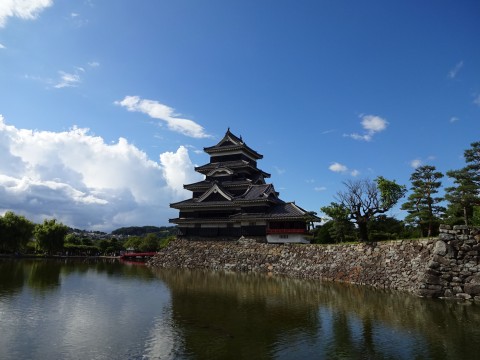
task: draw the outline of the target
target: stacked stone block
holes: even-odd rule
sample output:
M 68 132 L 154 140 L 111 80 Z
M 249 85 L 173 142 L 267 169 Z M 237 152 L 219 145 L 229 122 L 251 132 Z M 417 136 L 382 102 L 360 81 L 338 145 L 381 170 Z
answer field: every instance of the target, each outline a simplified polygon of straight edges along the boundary
M 253 239 L 241 239 L 233 242 L 215 241 L 189 241 L 177 239 L 150 261 L 150 266 L 162 268 L 179 268 L 221 270 L 245 272 L 257 272 L 274 275 L 335 281 L 372 286 L 378 288 L 402 290 L 425 297 L 437 297 L 480 301 L 480 229 L 463 226 L 455 226 L 441 225 L 439 239 L 406 240 L 371 243 L 328 245 L 308 245 L 290 244 L 280 245 L 260 243 Z
M 467 299 L 471 299 L 480 300 L 480 266 L 479 261 L 480 239 L 480 228 L 470 227 L 463 225 L 450 226 L 441 224 L 439 238 L 434 247 L 431 258 L 426 269 L 418 294 L 422 296 Z

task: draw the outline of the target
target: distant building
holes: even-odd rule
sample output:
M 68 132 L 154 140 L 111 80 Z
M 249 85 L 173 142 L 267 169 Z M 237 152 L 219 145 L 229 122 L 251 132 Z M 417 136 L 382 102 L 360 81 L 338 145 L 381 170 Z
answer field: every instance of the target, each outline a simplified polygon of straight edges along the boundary
M 171 207 L 179 210 L 179 217 L 169 221 L 178 225 L 180 237 L 194 240 L 201 239 L 235 240 L 242 236 L 272 243 L 303 242 L 308 242 L 306 235 L 312 223 L 321 221 L 314 213 L 306 211 L 294 203 L 281 200 L 273 185 L 264 181 L 271 176 L 257 167 L 257 161 L 264 157 L 252 149 L 240 138 L 236 136 L 228 129 L 225 135 L 218 144 L 203 149 L 210 157 L 210 163 L 195 168 L 195 171 L 205 175 L 205 180 L 183 186 L 192 193 L 192 198 L 182 201 L 170 204 Z

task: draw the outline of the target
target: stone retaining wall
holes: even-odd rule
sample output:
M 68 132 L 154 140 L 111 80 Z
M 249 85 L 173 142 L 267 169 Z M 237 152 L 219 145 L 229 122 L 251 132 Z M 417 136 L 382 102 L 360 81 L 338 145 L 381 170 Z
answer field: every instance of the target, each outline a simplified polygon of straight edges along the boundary
M 422 280 L 423 283 L 418 293 L 423 296 L 468 299 L 475 298 L 475 300 L 480 300 L 480 266 L 479 262 L 480 238 L 480 229 L 459 225 L 451 227 L 447 225 L 441 225 L 440 230 L 439 239 L 435 244 L 432 255 Z
M 260 243 L 248 240 L 241 239 L 236 242 L 195 242 L 184 240 L 178 240 L 174 241 L 150 262 L 151 266 L 167 268 L 200 268 L 216 270 L 251 271 L 302 278 L 314 278 L 368 285 L 379 288 L 387 288 L 403 290 L 412 292 L 420 287 L 420 276 L 424 271 L 434 245 L 434 240 L 403 241 L 366 244 L 329 245 L 305 245 L 293 244 L 279 245 Z
M 442 225 L 439 239 L 407 240 L 364 244 L 326 245 L 310 245 L 290 244 L 280 245 L 259 243 L 254 240 L 242 238 L 234 242 L 210 241 L 191 241 L 178 239 L 172 242 L 149 262 L 150 266 L 166 268 L 198 268 L 215 270 L 250 271 L 301 278 L 321 279 L 373 286 L 377 288 L 395 289 L 430 297 L 451 297 L 480 300 L 480 268 L 479 261 L 480 237 L 478 230 L 456 226 L 452 229 Z

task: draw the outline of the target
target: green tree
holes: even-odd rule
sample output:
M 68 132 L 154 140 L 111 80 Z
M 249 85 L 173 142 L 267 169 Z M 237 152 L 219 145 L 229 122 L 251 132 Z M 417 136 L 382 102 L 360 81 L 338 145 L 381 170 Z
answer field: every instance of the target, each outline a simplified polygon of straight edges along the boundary
M 404 222 L 395 218 L 385 215 L 378 215 L 370 220 L 368 226 L 369 238 L 376 241 L 398 239 L 405 233 L 405 229 Z
M 475 206 L 473 209 L 473 214 L 471 223 L 475 226 L 480 226 L 480 206 Z
M 455 185 L 445 189 L 446 193 L 445 197 L 449 204 L 447 212 L 449 222 L 456 223 L 461 219 L 465 225 L 469 225 L 472 219 L 477 219 L 474 215 L 475 208 L 480 205 L 480 142 L 474 142 L 469 149 L 465 150 L 464 155 L 466 166 L 459 170 L 454 170 L 447 172 L 447 176 L 453 179 Z
M 141 243 L 140 246 L 140 251 L 150 252 L 153 251 L 157 251 L 159 247 L 159 239 L 155 234 L 151 233 L 149 233 L 143 238 Z
M 471 143 L 471 148 L 464 151 L 464 157 L 467 164 L 467 168 L 471 173 L 473 182 L 478 186 L 476 187 L 480 189 L 480 142 Z
M 47 220 L 46 218 L 42 224 L 36 224 L 34 231 L 34 236 L 37 242 L 37 246 L 42 250 L 49 254 L 51 254 L 58 251 L 62 251 L 63 249 L 65 238 L 68 232 L 68 227 L 61 223 L 57 223 L 55 219 Z
M 82 243 L 82 238 L 79 236 L 73 233 L 70 233 L 66 235 L 65 239 L 65 243 L 76 245 L 81 245 Z
M 367 180 L 348 181 L 343 183 L 347 189 L 342 192 L 338 192 L 336 196 L 337 203 L 331 203 L 341 208 L 348 209 L 348 219 L 354 222 L 357 226 L 359 232 L 360 240 L 364 242 L 369 241 L 368 232 L 368 225 L 369 221 L 379 214 L 383 214 L 390 210 L 405 194 L 406 190 L 405 186 L 397 184 L 395 181 L 388 180 L 382 177 L 378 177 L 374 181 L 366 179 Z
M 99 241 L 97 245 L 101 252 L 101 253 L 105 254 L 107 252 L 107 248 L 110 246 L 110 242 L 105 239 L 103 239 Z
M 333 202 L 328 206 L 322 207 L 320 210 L 325 214 L 332 220 L 323 225 L 327 228 L 320 232 L 323 233 L 327 230 L 329 235 L 329 237 L 333 238 L 336 242 L 342 242 L 346 241 L 348 237 L 352 237 L 354 229 L 353 225 L 349 219 L 350 211 L 342 204 L 338 204 Z M 324 237 L 321 242 L 328 241 L 328 237 Z
M 136 251 L 140 250 L 140 249 L 142 242 L 142 238 L 138 236 L 131 236 L 125 241 L 124 246 L 127 249 L 132 249 Z
M 82 243 L 82 245 L 89 246 L 93 246 L 94 242 L 93 241 L 90 237 L 82 237 L 81 241 Z
M 24 217 L 16 214 L 11 211 L 7 211 L 2 218 L 0 216 L 0 252 L 6 252 L 10 253 L 20 251 L 26 248 L 28 241 L 32 238 L 33 230 L 35 225 Z
M 426 235 L 429 237 L 434 235 L 434 225 L 438 224 L 440 215 L 445 211 L 445 207 L 438 205 L 444 198 L 435 196 L 441 186 L 440 180 L 443 176 L 442 172 L 438 172 L 434 166 L 425 165 L 417 168 L 411 175 L 410 180 L 412 185 L 411 190 L 412 192 L 409 196 L 407 201 L 401 207 L 402 210 L 407 210 L 409 214 L 404 218 L 407 223 L 416 224 L 422 231 L 426 229 Z
M 336 242 L 336 239 L 331 235 L 330 230 L 334 225 L 335 221 L 334 220 L 330 220 L 317 227 L 314 231 L 314 237 L 312 242 L 314 243 L 321 244 L 327 244 Z
M 473 215 L 474 206 L 480 205 L 479 188 L 475 181 L 475 175 L 473 171 L 467 167 L 462 168 L 464 169 L 449 171 L 447 172 L 447 176 L 453 179 L 455 185 L 451 187 L 447 187 L 445 190 L 445 198 L 449 203 L 447 214 L 451 222 L 456 223 L 458 219 L 462 219 L 465 225 L 469 225 L 471 219 Z

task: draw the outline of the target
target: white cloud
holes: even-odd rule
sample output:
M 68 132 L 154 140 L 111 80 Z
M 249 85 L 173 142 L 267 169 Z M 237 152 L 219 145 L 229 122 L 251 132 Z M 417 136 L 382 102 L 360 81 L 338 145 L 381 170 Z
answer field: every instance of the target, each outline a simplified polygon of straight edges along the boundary
M 180 118 L 178 114 L 174 113 L 174 109 L 168 106 L 153 100 L 141 99 L 137 96 L 126 96 L 122 101 L 115 101 L 115 104 L 124 107 L 129 111 L 136 112 L 140 112 L 146 114 L 152 118 L 164 121 L 169 129 L 172 131 L 180 133 L 184 135 L 196 138 L 201 138 L 210 137 L 205 131 L 202 126 L 189 119 Z
M 24 75 L 25 79 L 37 81 L 46 84 L 48 89 L 49 88 L 53 87 L 58 89 L 70 87 L 77 87 L 81 84 L 83 76 L 87 74 L 90 69 L 96 68 L 101 65 L 97 62 L 87 62 L 88 67 L 84 66 L 73 66 L 73 72 L 67 72 L 62 70 L 58 71 L 58 78 L 54 79 L 47 77 L 32 75 Z
M 2 44 L 0 42 L 0 49 L 6 49 L 6 47 Z
M 359 175 L 360 173 L 361 172 L 355 169 L 351 170 L 345 165 L 341 164 L 337 162 L 333 162 L 329 167 L 329 170 L 333 172 L 341 173 L 345 173 L 349 172 L 351 176 L 355 177 Z
M 347 166 L 344 165 L 337 162 L 335 162 L 329 166 L 329 170 L 333 171 L 334 172 L 346 172 L 348 170 Z
M 366 134 L 362 135 L 355 133 L 351 133 L 353 134 L 347 134 L 343 136 L 347 136 L 350 137 L 355 140 L 371 141 L 372 137 L 370 134 Z
M 186 192 L 182 185 L 191 183 L 199 180 L 199 175 L 193 171 L 194 167 L 189 157 L 188 151 L 186 147 L 180 146 L 177 152 L 167 152 L 160 154 L 160 161 L 163 166 L 163 175 L 168 186 L 178 198 L 185 197 Z
M 279 166 L 274 166 L 274 168 L 278 175 L 282 175 L 287 172 L 286 171 L 286 170 L 282 168 L 277 167 Z
M 410 162 L 410 166 L 415 169 L 421 166 L 422 164 L 422 160 L 420 159 L 415 159 Z
M 361 120 L 362 118 L 361 124 L 365 131 L 363 134 L 354 133 L 352 134 L 346 134 L 344 135 L 352 138 L 356 140 L 371 141 L 374 135 L 379 132 L 384 131 L 387 127 L 389 123 L 384 119 L 378 116 L 374 115 L 361 115 Z
M 385 130 L 388 124 L 388 122 L 384 119 L 378 116 L 372 115 L 363 115 L 362 118 L 362 127 L 369 132 L 374 133 L 379 132 Z
M 35 19 L 44 9 L 53 5 L 53 0 L 0 0 L 0 28 L 5 27 L 8 17 L 17 17 L 23 19 Z
M 63 71 L 59 71 L 60 78 L 56 84 L 53 86 L 56 88 L 75 87 L 79 86 L 78 85 L 81 81 L 81 79 L 78 73 L 67 73 Z
M 159 162 L 149 159 L 145 153 L 121 137 L 116 143 L 108 144 L 100 137 L 91 135 L 87 129 L 74 128 L 64 132 L 54 132 L 20 129 L 6 124 L 0 115 L 0 198 L 0 214 L 10 210 L 23 215 L 36 222 L 41 222 L 45 218 L 55 218 L 70 226 L 87 229 L 110 231 L 116 227 L 135 225 L 165 225 L 167 219 L 176 216 L 175 211 L 169 208 L 169 203 L 187 198 L 192 194 L 183 189 L 183 184 L 200 180 L 201 176 L 195 172 L 186 148 L 181 146 L 176 152 L 169 152 L 159 155 Z
M 454 116 L 455 117 L 451 117 L 449 121 L 451 122 L 449 123 L 452 123 L 456 122 L 460 120 L 459 118 Z
M 315 187 L 314 190 L 319 192 L 322 191 L 326 191 L 327 189 L 326 187 L 322 186 L 320 187 Z
M 463 66 L 463 61 L 461 61 L 457 63 L 454 68 L 450 70 L 448 76 L 450 79 L 454 79 Z

